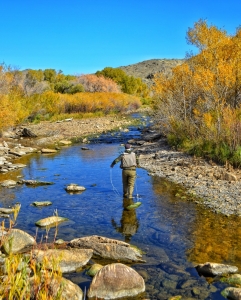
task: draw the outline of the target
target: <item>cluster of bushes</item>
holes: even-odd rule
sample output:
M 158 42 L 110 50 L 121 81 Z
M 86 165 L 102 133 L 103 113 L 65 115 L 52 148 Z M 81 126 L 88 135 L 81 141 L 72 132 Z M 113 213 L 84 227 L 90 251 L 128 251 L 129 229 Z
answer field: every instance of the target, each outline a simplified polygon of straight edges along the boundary
M 119 83 L 113 79 L 99 74 L 98 76 L 94 74 L 77 76 L 64 75 L 61 71 L 56 72 L 54 69 L 38 70 L 26 70 L 24 71 L 14 70 L 2 63 L 0 67 L 0 130 L 6 127 L 18 124 L 26 120 L 31 121 L 55 118 L 60 115 L 73 114 L 78 114 L 82 116 L 85 113 L 103 114 L 112 113 L 125 112 L 141 107 L 141 99 L 136 89 L 128 92 L 123 92 Z
M 185 63 L 173 69 L 173 73 L 171 78 L 167 78 L 160 73 L 155 76 L 153 89 L 154 95 L 154 106 L 156 110 L 157 119 L 169 140 L 175 147 L 185 149 L 196 155 L 202 155 L 218 161 L 222 163 L 228 161 L 237 166 L 241 166 L 241 71 L 241 29 L 238 28 L 235 35 L 231 36 L 214 26 L 210 26 L 204 21 L 200 20 L 191 28 L 187 31 L 187 38 L 190 43 L 198 47 L 199 51 L 198 55 L 189 55 Z
M 112 79 L 115 82 L 120 86 L 122 92 L 125 93 L 139 96 L 143 98 L 148 97 L 149 95 L 149 91 L 147 86 L 145 83 L 144 84 L 140 78 L 136 78 L 132 76 L 128 76 L 122 69 L 116 68 L 106 67 L 101 71 L 97 71 L 96 74 L 99 77 L 103 76 L 106 78 Z

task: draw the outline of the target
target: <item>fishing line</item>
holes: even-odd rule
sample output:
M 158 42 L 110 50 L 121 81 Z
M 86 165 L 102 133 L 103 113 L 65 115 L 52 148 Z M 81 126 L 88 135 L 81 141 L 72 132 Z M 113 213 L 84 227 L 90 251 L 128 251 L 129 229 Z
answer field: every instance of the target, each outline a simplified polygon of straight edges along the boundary
M 110 168 L 110 180 L 112 187 L 113 191 L 119 196 L 121 196 L 117 189 L 115 187 L 112 180 L 112 168 Z
M 136 194 L 137 200 L 140 199 L 138 192 L 137 185 L 137 176 L 136 174 L 136 179 L 135 184 Z
M 110 168 L 110 180 L 112 187 L 112 189 L 120 198 L 121 196 L 119 192 L 115 186 L 114 186 L 112 178 L 112 168 Z M 136 197 L 138 201 L 140 199 L 140 195 L 138 194 L 137 181 L 137 177 L 136 175 L 135 187 L 136 193 Z

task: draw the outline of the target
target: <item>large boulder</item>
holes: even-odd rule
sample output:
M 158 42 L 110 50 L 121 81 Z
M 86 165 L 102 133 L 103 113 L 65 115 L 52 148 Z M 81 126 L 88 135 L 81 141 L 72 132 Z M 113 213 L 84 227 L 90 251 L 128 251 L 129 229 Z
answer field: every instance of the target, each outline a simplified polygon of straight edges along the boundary
M 36 245 L 36 242 L 34 238 L 27 233 L 19 229 L 12 229 L 7 233 L 9 234 L 5 235 L 4 241 L 2 246 L 2 250 L 6 253 L 8 254 L 12 253 L 14 254 L 23 252 L 27 250 L 33 246 Z
M 237 273 L 238 272 L 238 268 L 235 266 L 234 266 L 223 264 L 207 262 L 206 263 L 197 265 L 196 268 L 197 272 L 201 275 L 206 276 L 215 276 L 229 274 Z
M 105 266 L 95 275 L 88 291 L 88 298 L 91 299 L 91 298 L 96 299 L 97 297 L 103 299 L 114 299 L 124 297 L 132 297 L 144 292 L 145 290 L 145 284 L 143 279 L 136 271 L 129 267 L 123 264 L 119 263 L 114 263 Z
M 69 242 L 70 247 L 93 249 L 94 255 L 99 256 L 103 258 L 115 260 L 125 262 L 146 262 L 142 258 L 141 252 L 136 248 L 131 246 L 127 243 L 118 240 L 106 238 L 106 237 L 99 236 L 93 235 L 95 236 L 90 236 L 79 238 L 74 239 Z
M 76 271 L 80 268 L 88 263 L 91 258 L 93 254 L 93 250 L 91 249 L 50 249 L 46 250 L 33 250 L 33 255 L 37 261 L 37 262 L 41 262 L 45 259 L 47 259 L 48 263 L 47 267 L 50 269 L 54 269 L 53 268 L 56 264 L 57 263 L 62 273 L 66 273 Z

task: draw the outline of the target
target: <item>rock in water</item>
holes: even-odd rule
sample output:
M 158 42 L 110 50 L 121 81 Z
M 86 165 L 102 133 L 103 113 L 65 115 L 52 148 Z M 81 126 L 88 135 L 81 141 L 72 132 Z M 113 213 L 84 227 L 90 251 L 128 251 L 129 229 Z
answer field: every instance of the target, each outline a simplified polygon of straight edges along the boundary
M 88 274 L 86 275 L 93 276 L 91 277 L 95 276 L 98 271 L 104 267 L 100 264 L 96 264 L 98 263 L 94 264 L 90 267 L 86 273 Z
M 41 262 L 45 259 L 47 259 L 47 268 L 49 269 L 53 269 L 57 265 L 59 266 L 62 273 L 66 273 L 76 271 L 83 266 L 84 266 L 88 263 L 91 258 L 93 254 L 93 250 L 91 249 L 49 249 L 45 250 L 33 250 L 33 254 L 37 262 Z
M 36 201 L 31 204 L 38 207 L 53 205 L 52 204 L 52 202 L 48 201 Z
M 241 288 L 229 287 L 225 289 L 224 289 L 221 294 L 223 295 L 223 297 L 234 300 L 240 300 L 241 298 Z
M 45 148 L 41 149 L 42 154 L 43 153 L 48 153 L 46 154 L 51 153 L 55 153 L 59 152 L 55 149 L 52 149 Z
M 117 240 L 99 236 L 93 235 L 95 236 L 91 236 L 79 238 L 70 241 L 69 245 L 72 247 L 90 249 L 94 249 L 94 254 L 103 258 L 121 261 L 124 262 L 146 262 L 142 258 L 142 254 L 137 249 L 132 247 L 127 243 Z
M 26 180 L 22 179 L 17 182 L 20 184 L 25 184 L 29 186 L 39 186 L 48 185 L 52 185 L 55 183 L 51 182 L 42 181 L 34 180 Z
M 145 291 L 145 284 L 143 279 L 136 271 L 129 267 L 123 264 L 119 263 L 114 263 L 105 266 L 95 275 L 88 291 L 88 299 L 94 299 L 98 298 L 107 299 L 114 299 L 124 297 L 132 297 L 137 295 Z
M 82 186 L 77 185 L 77 184 L 72 183 L 66 187 L 65 190 L 69 192 L 78 192 L 86 190 L 86 188 Z
M 36 225 L 40 227 L 55 226 L 60 223 L 68 220 L 67 218 L 56 216 L 50 216 L 52 217 L 48 217 L 40 220 L 35 223 Z
M 1 186 L 6 187 L 12 187 L 16 186 L 17 182 L 13 180 L 6 180 L 2 182 L 1 185 Z
M 196 266 L 196 269 L 199 274 L 206 276 L 215 276 L 220 275 L 237 273 L 238 272 L 238 268 L 235 266 L 234 266 L 223 264 L 207 262 L 204 264 L 200 264 Z

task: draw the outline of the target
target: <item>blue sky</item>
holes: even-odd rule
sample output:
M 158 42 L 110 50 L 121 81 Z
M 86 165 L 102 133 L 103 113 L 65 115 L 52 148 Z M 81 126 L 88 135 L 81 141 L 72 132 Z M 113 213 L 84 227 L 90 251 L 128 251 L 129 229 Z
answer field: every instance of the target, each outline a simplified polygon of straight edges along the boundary
M 208 23 L 225 30 L 230 34 L 234 34 L 237 28 L 241 23 L 241 0 L 235 0 L 144 0 L 35 0 L 0 0 L 0 10 L 1 14 L 0 21 L 0 61 L 22 70 L 27 69 L 42 69 L 51 68 L 57 70 L 61 70 L 66 74 L 76 75 L 93 73 L 106 67 L 114 67 L 125 66 L 150 59 L 173 58 L 184 58 L 187 52 L 195 49 L 186 43 L 186 33 L 189 27 L 193 27 L 194 23 L 201 19 L 205 19 Z

